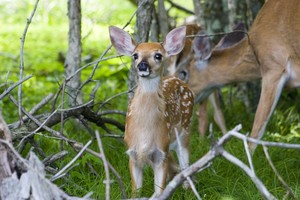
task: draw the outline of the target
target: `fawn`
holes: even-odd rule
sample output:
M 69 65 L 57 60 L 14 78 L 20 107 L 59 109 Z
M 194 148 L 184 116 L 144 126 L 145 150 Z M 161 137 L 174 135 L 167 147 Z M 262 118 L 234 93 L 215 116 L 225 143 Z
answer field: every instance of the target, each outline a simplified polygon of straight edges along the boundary
M 194 23 L 190 24 L 185 24 L 186 28 L 186 36 L 185 45 L 182 51 L 176 56 L 172 56 L 171 61 L 167 67 L 169 75 L 173 75 L 176 76 L 188 84 L 189 84 L 189 76 L 186 76 L 182 70 L 183 69 L 190 65 L 190 63 L 195 56 L 195 52 L 193 49 L 193 42 L 194 36 L 198 34 L 198 32 L 202 30 L 202 27 Z M 213 109 L 213 116 L 216 123 L 224 135 L 227 133 L 227 130 L 225 121 L 217 91 L 215 91 L 207 98 L 201 102 L 199 102 L 199 108 L 197 113 L 198 117 L 198 129 L 200 136 L 204 136 L 207 131 L 209 122 L 208 119 L 208 100 L 211 104 Z M 191 80 L 191 82 L 199 80 L 196 77 L 192 77 L 197 79 L 195 80 Z M 240 28 L 242 27 L 237 27 Z
M 175 29 L 169 32 L 164 43 L 145 43 L 137 44 L 128 33 L 114 26 L 110 26 L 109 31 L 112 44 L 119 53 L 132 57 L 139 78 L 138 85 L 133 98 L 129 104 L 126 119 L 125 137 L 124 139 L 128 149 L 130 173 L 132 181 L 132 190 L 134 197 L 138 189 L 142 188 L 143 176 L 143 169 L 145 165 L 149 164 L 152 168 L 154 172 L 154 196 L 160 195 L 165 186 L 167 178 L 172 178 L 176 172 L 176 166 L 171 155 L 170 150 L 175 150 L 178 158 L 181 170 L 185 168 L 189 165 L 189 135 L 194 99 L 192 92 L 183 81 L 174 77 L 163 77 L 164 64 L 170 57 L 178 54 L 183 48 L 187 29 L 183 26 Z M 176 140 L 176 131 L 178 131 L 179 138 Z

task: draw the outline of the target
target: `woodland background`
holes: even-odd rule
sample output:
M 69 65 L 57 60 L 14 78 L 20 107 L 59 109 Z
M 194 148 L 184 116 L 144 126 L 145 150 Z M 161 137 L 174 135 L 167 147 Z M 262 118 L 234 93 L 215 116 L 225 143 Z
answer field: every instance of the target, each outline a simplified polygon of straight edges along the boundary
M 142 37 L 143 31 L 151 28 L 150 40 L 160 40 L 172 28 L 182 24 L 186 18 L 196 14 L 209 34 L 229 32 L 236 21 L 243 21 L 248 29 L 264 1 L 260 0 L 202 0 L 154 1 L 146 0 L 137 2 L 118 0 L 103 1 L 97 0 L 82 0 L 80 5 L 81 11 L 81 34 L 70 35 L 69 29 L 68 4 L 70 9 L 77 1 L 42 0 L 38 2 L 34 0 L 21 1 L 1 0 L 0 6 L 0 107 L 2 115 L 12 133 L 12 145 L 24 159 L 33 151 L 45 165 L 46 177 L 69 195 L 82 197 L 87 194 L 94 199 L 104 199 L 107 192 L 107 176 L 105 164 L 97 152 L 101 152 L 118 173 L 120 180 L 115 173 L 110 172 L 110 199 L 120 199 L 130 195 L 130 178 L 123 140 L 125 117 L 129 92 L 135 79 L 130 75 L 130 59 L 118 56 L 115 50 L 109 50 L 110 44 L 108 32 L 108 25 L 123 27 L 139 41 L 148 39 Z M 216 158 L 206 169 L 198 173 L 193 177 L 197 191 L 203 199 L 262 199 L 261 195 L 247 175 L 237 167 L 222 158 Z M 227 126 L 230 130 L 238 124 L 242 124 L 242 131 L 245 135 L 251 130 L 255 109 L 259 96 L 259 83 L 248 83 L 244 85 L 234 85 L 222 88 L 222 106 Z M 284 91 L 267 129 L 264 140 L 300 144 L 299 90 Z M 299 150 L 273 147 L 268 150 L 273 163 L 296 197 L 300 198 Z M 279 199 L 293 199 L 292 195 L 286 196 L 286 190 L 270 167 L 260 146 L 252 157 L 257 175 L 273 195 Z M 197 118 L 195 110 L 191 144 L 191 163 L 195 162 L 209 151 L 217 138 L 223 136 L 214 123 L 210 114 L 213 130 L 202 139 L 197 132 Z M 242 141 L 233 138 L 225 145 L 227 150 L 243 161 L 247 161 Z M 147 167 L 142 196 L 151 196 L 153 191 L 152 172 Z M 179 188 L 169 199 L 196 199 L 193 192 Z M 85 144 L 89 145 L 63 174 L 63 176 L 54 180 L 53 176 L 66 166 L 78 153 Z M 82 45 L 73 53 L 69 48 L 69 37 L 76 37 L 72 41 Z M 152 25 L 139 22 L 143 17 L 152 16 Z M 145 14 L 149 9 L 139 8 L 136 4 L 155 8 L 155 13 Z M 99 132 L 103 146 L 103 153 L 99 147 L 95 132 Z M 217 43 L 221 35 L 216 35 L 213 40 Z M 68 66 L 76 66 L 68 72 Z M 74 80 L 67 79 L 74 75 Z M 80 68 L 79 73 L 74 72 Z

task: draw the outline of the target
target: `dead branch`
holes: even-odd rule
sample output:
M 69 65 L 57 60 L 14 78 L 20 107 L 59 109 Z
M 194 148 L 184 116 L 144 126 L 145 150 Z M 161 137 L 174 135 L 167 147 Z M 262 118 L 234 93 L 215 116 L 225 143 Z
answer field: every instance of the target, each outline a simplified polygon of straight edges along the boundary
M 31 115 L 35 114 L 36 112 L 44 106 L 53 98 L 53 94 L 51 92 L 50 94 L 40 101 L 37 105 L 32 108 L 29 112 Z M 23 119 L 23 121 L 26 121 L 28 119 L 27 116 L 24 116 Z
M 226 159 L 234 164 L 244 171 L 250 178 L 256 186 L 259 191 L 264 198 L 269 199 L 276 199 L 268 190 L 260 179 L 255 175 L 254 168 L 252 164 L 252 160 L 250 152 L 248 148 L 248 144 L 244 142 L 247 141 L 263 145 L 270 146 L 274 146 L 284 148 L 295 148 L 300 149 L 300 145 L 296 144 L 290 144 L 274 142 L 269 142 L 257 140 L 248 137 L 238 132 L 242 127 L 239 125 L 219 139 L 209 152 L 189 167 L 184 170 L 173 178 L 169 183 L 161 195 L 157 199 L 167 199 L 173 194 L 177 187 L 178 187 L 189 177 L 198 172 L 206 166 L 210 164 L 217 156 L 222 156 Z M 226 143 L 232 136 L 243 140 L 246 148 L 246 153 L 250 167 L 245 164 L 240 160 L 226 151 L 225 151 L 223 147 Z M 291 190 L 286 183 L 281 181 L 286 189 L 290 194 L 294 199 L 295 197 Z M 267 158 L 270 161 L 269 155 Z M 277 175 L 279 178 L 281 177 Z
M 264 198 L 271 200 L 276 199 L 268 190 L 262 182 L 256 175 L 255 172 L 246 165 L 241 161 L 239 159 L 232 155 L 228 152 L 224 150 L 223 150 L 221 154 L 223 157 L 240 168 L 241 169 L 250 177 L 253 182 Z
M 49 130 L 49 128 L 59 123 L 63 120 L 64 121 L 69 118 L 73 117 L 75 118 L 79 118 L 79 116 L 83 116 L 87 120 L 91 122 L 104 129 L 107 129 L 106 124 L 112 125 L 116 127 L 123 132 L 125 129 L 124 125 L 116 120 L 108 118 L 103 117 L 99 114 L 95 113 L 94 111 L 90 109 L 91 102 L 76 107 L 50 113 L 46 113 L 34 116 L 31 115 L 22 108 L 22 110 L 28 118 L 26 122 L 19 127 L 19 123 L 17 122 L 9 125 L 9 127 L 12 132 L 13 139 L 21 139 L 33 132 L 42 131 L 46 130 L 53 133 L 52 134 L 59 137 L 59 133 L 53 130 Z M 32 120 L 33 121 L 29 121 L 29 119 Z
M 71 197 L 66 194 L 55 185 L 45 178 L 44 166 L 40 160 L 31 151 L 29 160 L 24 160 L 20 154 L 16 151 L 11 143 L 11 138 L 9 130 L 0 113 L 0 147 L 1 151 L 0 162 L 0 199 L 49 199 L 60 200 L 64 199 L 73 200 L 82 199 L 75 197 Z M 16 172 L 15 169 L 22 169 L 22 171 Z M 20 173 L 20 175 L 16 174 Z
M 175 176 L 168 184 L 160 196 L 155 199 L 162 200 L 167 199 L 175 192 L 176 188 L 180 186 L 184 181 L 187 177 L 191 177 L 191 176 L 204 168 L 212 162 L 220 153 L 221 147 L 230 139 L 231 135 L 229 134 L 230 132 L 226 134 L 213 146 L 213 147 L 209 152 L 193 164 Z M 242 129 L 239 126 L 234 129 L 231 131 L 236 131 Z
M 88 141 L 87 143 L 74 158 L 62 169 L 50 179 L 52 181 L 57 180 L 55 179 L 60 178 L 62 173 L 68 168 L 82 155 L 85 150 L 92 142 L 92 140 Z
M 20 80 L 16 83 L 12 85 L 3 92 L 0 96 L 0 100 L 1 100 L 7 95 L 14 89 L 21 84 L 29 79 L 33 77 L 33 75 L 30 75 L 24 78 L 25 79 Z
M 120 175 L 110 163 L 107 159 L 106 161 L 108 166 L 112 173 L 116 176 L 120 189 L 122 193 L 122 198 L 124 199 L 126 198 L 126 194 L 124 185 L 122 181 L 122 177 Z M 101 159 L 102 161 L 102 154 L 100 154 L 88 148 L 86 148 L 86 151 L 92 155 L 97 157 Z M 83 147 L 83 144 L 76 142 L 78 143 L 68 143 L 71 145 L 75 148 L 80 149 L 84 148 Z
M 15 172 L 11 177 L 4 179 L 0 180 L 0 199 L 50 199 L 59 200 L 66 199 L 70 200 L 85 199 L 89 198 L 82 198 L 72 197 L 68 195 L 61 190 L 55 185 L 45 178 L 44 168 L 43 164 L 39 160 L 32 152 L 28 161 L 27 161 L 27 171 L 18 178 Z
M 68 154 L 68 151 L 64 151 L 66 150 L 62 151 L 58 153 L 53 155 L 53 154 L 47 157 L 42 161 L 45 166 L 46 166 L 50 165 L 58 160 L 63 158 L 64 157 Z
M 195 13 L 194 12 L 183 7 L 178 4 L 177 4 L 170 0 L 167 1 L 171 4 L 171 6 L 183 11 L 187 13 L 187 14 L 194 15 Z
M 267 147 L 263 145 L 263 149 L 268 162 L 276 176 L 277 176 L 279 180 L 282 184 L 288 193 L 291 197 L 291 198 L 295 200 L 297 199 L 295 195 L 292 190 L 284 180 L 281 175 L 280 175 L 276 169 L 276 168 L 273 163 L 268 152 L 268 148 Z
M 106 200 L 110 200 L 110 184 L 111 180 L 110 182 L 109 168 L 107 162 L 107 161 L 103 148 L 101 139 L 99 135 L 99 133 L 100 132 L 96 131 L 96 136 L 98 145 L 100 152 L 104 167 L 106 176 L 105 185 L 106 183 Z
M 23 78 L 24 62 L 24 60 L 23 56 L 24 50 L 25 40 L 28 29 L 31 22 L 36 11 L 39 1 L 40 0 L 36 0 L 36 2 L 34 6 L 34 8 L 30 16 L 27 20 L 26 26 L 25 26 L 23 34 L 21 38 L 20 55 L 20 69 L 19 80 L 20 82 Z M 20 121 L 22 121 L 22 88 L 22 84 L 20 84 L 18 90 L 18 103 L 19 107 L 18 108 Z
M 188 175 L 187 180 L 191 188 L 198 200 L 201 200 L 201 198 L 197 191 L 195 186 L 191 178 Z M 179 156 L 182 157 L 182 144 L 179 138 L 179 134 L 177 128 L 175 128 L 176 140 L 178 144 L 179 150 Z

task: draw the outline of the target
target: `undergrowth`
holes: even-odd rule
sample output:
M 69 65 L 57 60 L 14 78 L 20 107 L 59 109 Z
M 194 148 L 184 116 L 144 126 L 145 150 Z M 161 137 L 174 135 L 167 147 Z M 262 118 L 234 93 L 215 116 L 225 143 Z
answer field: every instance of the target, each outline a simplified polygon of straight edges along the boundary
M 48 13 L 43 13 L 49 15 L 45 24 L 40 15 L 30 27 L 25 45 L 25 75 L 34 74 L 33 78 L 23 84 L 23 98 L 24 107 L 29 110 L 43 98 L 50 93 L 55 93 L 63 80 L 63 62 L 59 61 L 59 53 L 65 54 L 67 49 L 67 27 L 66 22 L 57 23 L 57 19 Z M 212 200 L 216 199 L 231 200 L 245 199 L 250 200 L 262 199 L 257 189 L 248 176 L 240 169 L 224 159 L 220 157 L 213 161 L 211 166 L 192 177 L 200 194 L 203 199 Z M 0 94 L 4 91 L 4 83 L 10 85 L 18 80 L 19 70 L 19 55 L 20 39 L 26 20 L 25 15 L 20 16 L 17 11 L 9 16 L 6 12 L 14 11 L 0 6 L 2 18 L 0 20 L 4 28 L 0 30 L 0 81 Z M 65 177 L 54 182 L 72 196 L 83 196 L 93 191 L 92 199 L 105 199 L 105 174 L 102 160 L 88 153 L 84 153 L 75 163 Z M 272 117 L 267 127 L 267 132 L 263 139 L 267 140 L 294 143 L 300 143 L 299 91 L 295 92 L 284 92 Z M 95 15 L 96 22 L 91 20 L 86 14 L 84 19 L 90 22 L 88 29 L 84 29 L 83 56 L 92 56 L 93 60 L 99 58 L 105 48 L 109 45 L 108 38 L 108 24 L 120 25 L 124 18 L 128 19 L 132 12 L 128 12 L 125 17 L 113 6 L 114 12 L 104 15 L 104 10 L 99 11 L 95 8 L 90 8 L 89 13 Z M 86 100 L 97 81 L 101 84 L 96 100 L 99 104 L 114 95 L 127 90 L 126 83 L 129 65 L 129 60 L 119 58 L 100 63 L 94 78 L 94 82 L 86 87 L 84 91 Z M 246 134 L 250 132 L 254 117 L 255 108 L 248 109 L 233 88 L 228 87 L 222 90 L 223 108 L 228 130 L 241 123 L 243 127 L 242 132 Z M 300 189 L 299 185 L 300 175 L 300 150 L 275 148 L 271 147 L 269 152 L 273 162 L 278 171 L 294 192 L 300 199 Z M 128 164 L 128 158 L 125 153 L 126 149 L 122 138 L 104 137 L 105 131 L 99 130 L 102 137 L 102 141 L 107 158 L 121 176 L 127 195 L 130 196 L 131 191 Z M 262 148 L 259 146 L 253 157 L 253 161 L 256 172 L 266 186 L 278 199 L 282 199 L 286 193 L 283 187 L 274 174 L 265 158 Z M 214 140 L 222 136 L 217 126 L 213 123 L 213 138 L 209 133 L 204 137 L 200 137 L 197 130 L 197 117 L 194 113 L 191 135 L 191 163 L 196 161 L 208 152 L 213 144 Z M 68 155 L 51 166 L 57 170 L 61 169 L 77 154 L 68 144 L 54 139 L 43 132 L 35 136 L 36 141 L 48 156 L 64 150 L 68 150 Z M 77 122 L 72 121 L 64 124 L 64 134 L 79 141 L 85 145 L 92 137 L 84 128 L 79 126 Z M 17 109 L 8 98 L 4 98 L 0 103 L 3 115 L 9 124 L 18 119 Z M 236 139 L 231 139 L 224 148 L 247 164 L 247 160 L 242 142 Z M 151 196 L 153 192 L 153 171 L 148 167 L 145 171 L 144 186 L 141 192 L 141 196 Z M 109 102 L 103 109 L 117 109 L 126 111 L 127 101 L 127 96 L 123 95 Z M 121 192 L 115 176 L 111 172 L 111 199 L 121 199 Z M 192 191 L 179 188 L 170 199 L 196 199 Z M 56 7 L 52 9 L 58 16 L 66 18 L 66 13 Z M 82 81 L 89 76 L 93 66 L 82 72 Z M 28 142 L 23 151 L 24 157 L 32 147 Z M 89 148 L 99 152 L 95 139 Z M 212 108 L 209 108 L 209 118 L 212 123 Z M 46 107 L 39 112 L 49 112 L 50 106 Z M 116 118 L 124 124 L 124 116 Z M 125 4 L 126 8 L 133 10 L 132 6 Z M 27 17 L 31 9 L 25 9 Z M 17 96 L 16 89 L 10 94 Z M 117 13 L 118 17 L 113 17 L 111 13 Z M 107 0 L 107 3 L 112 5 L 116 5 Z M 60 126 L 55 127 L 55 129 L 60 130 Z M 20 9 L 24 10 L 23 3 Z M 121 137 L 123 133 L 117 132 Z M 92 126 L 95 130 L 99 127 Z M 89 35 L 89 29 L 93 33 Z M 115 53 L 110 51 L 110 55 Z

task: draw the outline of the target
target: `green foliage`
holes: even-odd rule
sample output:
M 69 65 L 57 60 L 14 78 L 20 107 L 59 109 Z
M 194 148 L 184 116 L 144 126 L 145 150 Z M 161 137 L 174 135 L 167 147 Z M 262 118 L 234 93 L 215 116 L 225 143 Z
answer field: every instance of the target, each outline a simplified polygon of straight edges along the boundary
M 58 55 L 65 55 L 67 51 L 68 32 L 67 9 L 66 1 L 45 0 L 40 2 L 38 9 L 33 21 L 29 28 L 26 38 L 24 52 L 25 76 L 32 74 L 32 78 L 23 84 L 23 105 L 28 111 L 49 93 L 56 93 L 63 80 L 64 66 Z M 106 1 L 88 0 L 90 1 L 82 1 L 82 32 L 83 58 L 91 56 L 93 61 L 97 60 L 110 44 L 108 34 L 108 24 L 123 27 L 137 8 L 129 2 L 116 0 Z M 0 34 L 0 95 L 8 87 L 18 81 L 19 75 L 20 37 L 22 36 L 25 25 L 36 0 L 20 1 L 2 0 L 0 4 L 0 21 L 1 25 Z M 221 199 L 225 200 L 252 199 L 262 199 L 252 181 L 237 167 L 222 158 L 217 158 L 211 166 L 193 177 L 198 191 L 203 199 Z M 99 158 L 85 152 L 74 164 L 74 168 L 68 172 L 66 177 L 54 182 L 70 194 L 76 196 L 83 196 L 91 191 L 95 193 L 91 196 L 96 199 L 104 199 L 105 191 L 105 173 L 102 161 Z M 89 100 L 89 96 L 96 83 L 100 84 L 95 100 L 97 106 L 114 95 L 127 90 L 127 76 L 130 65 L 130 59 L 122 57 L 101 61 L 98 65 L 93 80 L 84 87 L 84 101 Z M 300 127 L 298 93 L 284 92 L 275 112 L 267 128 L 268 132 L 263 139 L 268 139 L 276 141 L 300 143 Z M 299 150 L 274 148 L 270 148 L 269 152 L 276 168 L 295 192 L 299 199 L 300 195 L 299 182 L 300 178 L 299 165 Z M 225 88 L 223 92 L 223 106 L 226 122 L 229 129 L 240 123 L 243 125 L 243 132 L 250 132 L 255 112 L 246 109 L 242 101 Z M 102 136 L 102 141 L 107 158 L 121 176 L 128 196 L 131 191 L 128 164 L 128 158 L 125 154 L 125 147 L 122 139 L 104 137 L 104 130 L 99 130 Z M 263 155 L 263 150 L 259 147 L 253 158 L 256 172 L 273 194 L 279 198 L 285 196 L 285 191 L 272 171 Z M 56 162 L 52 167 L 59 170 L 66 165 L 76 154 L 69 144 L 50 138 L 49 134 L 41 133 L 33 137 L 47 156 L 66 150 L 70 153 L 66 157 Z M 197 122 L 196 115 L 194 115 L 191 143 L 191 164 L 208 152 L 213 143 L 211 138 L 200 138 L 197 132 Z M 69 120 L 65 123 L 63 129 L 65 135 L 85 144 L 93 137 L 76 121 Z M 17 108 L 8 98 L 4 98 L 0 103 L 3 114 L 8 124 L 18 120 Z M 247 163 L 242 142 L 235 139 L 226 144 L 226 149 L 243 161 Z M 127 104 L 127 98 L 126 94 L 113 99 L 105 104 L 102 110 L 118 109 L 125 111 Z M 153 192 L 153 171 L 148 167 L 145 171 L 145 177 L 144 186 L 141 192 L 141 196 L 151 196 Z M 121 193 L 115 176 L 111 172 L 111 199 L 121 199 Z M 180 187 L 170 199 L 196 199 L 191 190 L 185 191 Z M 95 65 L 91 64 L 82 71 L 81 77 L 84 81 L 90 76 Z M 187 15 L 170 10 L 173 16 L 181 19 Z M 21 155 L 25 156 L 32 147 L 28 142 Z M 94 140 L 90 148 L 99 153 L 97 142 Z M 222 134 L 214 124 L 214 132 L 216 139 Z M 118 121 L 124 124 L 124 116 L 113 116 Z M 116 55 L 115 50 L 110 50 L 105 57 Z M 50 105 L 39 111 L 41 113 L 50 111 Z M 181 5 L 192 5 L 191 2 L 179 1 Z M 134 20 L 126 30 L 133 31 Z M 11 94 L 17 98 L 17 88 Z M 57 125 L 54 129 L 60 130 L 61 125 Z M 114 130 L 118 134 L 122 135 L 119 130 Z M 91 128 L 98 129 L 93 124 Z M 213 118 L 210 113 L 210 122 Z M 81 64 L 86 65 L 87 61 Z

